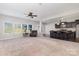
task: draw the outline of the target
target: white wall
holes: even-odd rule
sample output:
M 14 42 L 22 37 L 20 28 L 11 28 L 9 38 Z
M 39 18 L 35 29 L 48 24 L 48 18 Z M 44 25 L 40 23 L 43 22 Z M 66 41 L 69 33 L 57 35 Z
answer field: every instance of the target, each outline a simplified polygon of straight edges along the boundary
M 38 23 L 30 20 L 24 19 L 22 19 L 15 17 L 4 15 L 1 14 L 0 17 L 0 37 L 1 41 L 3 39 L 8 39 L 12 38 L 21 37 L 22 35 L 22 33 L 13 33 L 15 32 L 9 33 L 5 33 L 4 30 L 4 23 L 7 22 L 14 24 L 12 25 L 14 26 L 16 24 L 29 24 L 27 25 L 32 24 L 33 28 L 33 30 L 38 30 L 38 26 L 37 28 Z
M 50 31 L 51 30 L 56 30 L 55 26 L 55 22 L 53 22 L 51 23 L 46 25 L 45 28 L 45 32 L 49 37 Z

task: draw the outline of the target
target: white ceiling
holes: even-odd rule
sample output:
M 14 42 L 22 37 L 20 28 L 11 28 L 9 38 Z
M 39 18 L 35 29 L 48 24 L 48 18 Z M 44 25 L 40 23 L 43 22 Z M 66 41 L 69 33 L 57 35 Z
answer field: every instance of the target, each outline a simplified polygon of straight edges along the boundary
M 63 14 L 66 14 L 72 11 L 73 12 L 75 12 L 79 10 L 79 4 L 77 3 L 0 3 L 0 13 L 4 14 L 18 17 L 28 19 L 36 20 L 37 21 L 41 20 L 45 20 L 49 18 L 52 18 L 53 16 L 53 18 L 61 16 L 63 16 Z M 28 14 L 31 10 L 33 13 L 38 15 L 39 16 L 33 19 L 25 16 L 24 13 Z

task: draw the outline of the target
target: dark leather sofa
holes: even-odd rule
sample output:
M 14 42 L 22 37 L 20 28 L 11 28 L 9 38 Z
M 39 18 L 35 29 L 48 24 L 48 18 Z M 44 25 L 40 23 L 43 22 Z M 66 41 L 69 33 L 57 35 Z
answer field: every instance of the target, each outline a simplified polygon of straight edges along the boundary
M 37 30 L 32 30 L 30 34 L 30 37 L 37 37 Z

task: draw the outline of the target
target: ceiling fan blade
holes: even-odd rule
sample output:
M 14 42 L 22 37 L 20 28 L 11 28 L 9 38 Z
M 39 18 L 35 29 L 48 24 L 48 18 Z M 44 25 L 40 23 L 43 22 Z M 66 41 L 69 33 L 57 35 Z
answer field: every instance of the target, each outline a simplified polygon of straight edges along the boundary
M 31 18 L 34 18 L 32 15 Z
M 37 15 L 33 15 L 33 17 L 37 17 Z
M 33 13 L 32 12 L 28 12 L 30 13 L 26 16 L 28 17 L 28 16 L 32 18 L 37 17 L 37 15 L 33 15 Z M 25 13 L 25 15 L 26 15 L 26 14 Z
M 31 12 L 29 12 L 28 16 L 32 16 L 33 13 Z

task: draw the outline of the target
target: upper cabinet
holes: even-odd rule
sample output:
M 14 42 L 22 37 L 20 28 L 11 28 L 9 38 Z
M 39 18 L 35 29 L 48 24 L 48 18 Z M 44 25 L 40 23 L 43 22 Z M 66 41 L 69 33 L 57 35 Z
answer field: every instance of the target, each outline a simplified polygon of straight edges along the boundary
M 76 27 L 76 22 L 62 22 L 58 24 L 55 24 L 55 28 L 72 28 Z
M 75 24 L 79 24 L 79 20 L 74 21 L 77 23 Z

